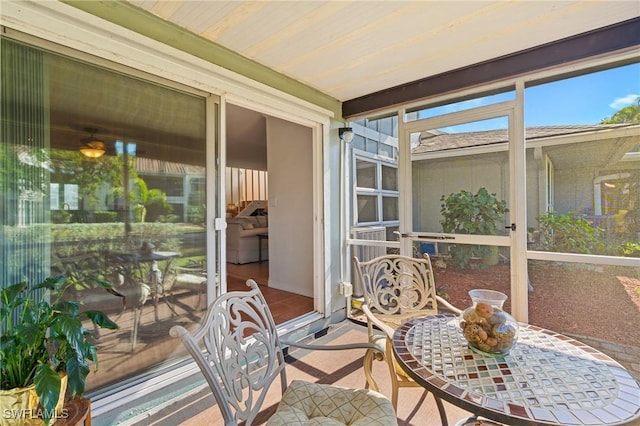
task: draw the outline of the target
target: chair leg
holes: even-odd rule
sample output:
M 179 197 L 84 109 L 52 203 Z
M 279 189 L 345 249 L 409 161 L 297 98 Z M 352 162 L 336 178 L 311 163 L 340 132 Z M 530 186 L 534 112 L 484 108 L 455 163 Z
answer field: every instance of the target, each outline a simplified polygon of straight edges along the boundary
M 395 375 L 395 372 L 393 372 L 394 376 L 392 376 L 391 380 L 392 388 L 392 392 L 391 401 L 393 406 L 397 413 L 398 398 L 399 388 L 397 378 Z
M 372 374 L 373 362 L 375 355 L 373 351 L 367 349 L 364 359 L 364 371 L 366 380 L 365 387 L 367 389 L 371 389 L 375 391 L 379 391 L 379 388 Z
M 198 298 L 196 306 L 196 310 L 199 310 L 200 308 L 201 300 L 203 295 L 203 291 L 201 288 L 198 292 Z
M 391 401 L 394 408 L 397 412 L 398 397 L 399 389 L 398 378 L 393 360 L 386 357 L 385 360 L 389 368 L 390 380 L 392 386 Z

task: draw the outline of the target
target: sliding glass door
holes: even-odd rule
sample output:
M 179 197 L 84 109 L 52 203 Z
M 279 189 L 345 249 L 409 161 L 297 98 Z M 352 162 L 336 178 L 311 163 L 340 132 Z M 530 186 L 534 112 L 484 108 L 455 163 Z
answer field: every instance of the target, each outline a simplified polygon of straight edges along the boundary
M 219 260 L 207 261 L 222 252 L 212 227 L 216 213 L 220 216 L 215 163 L 217 100 L 201 93 L 90 58 L 82 60 L 2 38 L 2 136 L 0 143 L 1 243 L 3 286 L 26 280 L 32 287 L 48 276 L 64 276 L 71 285 L 67 297 L 81 301 L 83 309 L 104 310 L 119 326 L 119 330 L 96 332 L 101 369 L 88 377 L 88 392 L 139 376 L 163 364 L 183 358 L 179 341 L 169 336 L 169 329 L 176 324 L 191 326 L 200 322 L 208 298 L 216 289 Z M 96 279 L 112 283 L 117 295 L 109 294 L 94 283 Z

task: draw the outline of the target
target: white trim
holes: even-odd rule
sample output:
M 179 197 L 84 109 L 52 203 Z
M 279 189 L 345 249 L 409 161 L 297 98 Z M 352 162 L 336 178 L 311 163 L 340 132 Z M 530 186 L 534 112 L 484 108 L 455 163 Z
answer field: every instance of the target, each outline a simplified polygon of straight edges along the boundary
M 313 170 L 312 174 L 313 208 L 314 215 L 313 222 L 313 268 L 314 290 L 314 309 L 326 318 L 332 314 L 332 295 L 335 287 L 332 282 L 337 280 L 332 275 L 330 266 L 332 261 L 331 248 L 326 243 L 331 241 L 332 218 L 330 202 L 325 202 L 325 189 L 332 187 L 328 177 L 332 174 L 332 166 L 329 161 L 324 161 L 325 157 L 329 159 L 331 140 L 329 133 L 330 121 L 326 118 L 322 123 L 312 126 L 312 164 Z
M 558 262 L 579 263 L 590 264 L 611 265 L 640 268 L 640 259 L 632 257 L 606 256 L 598 255 L 576 254 L 556 252 L 536 251 L 526 251 L 527 259 L 532 260 L 541 260 L 553 262 Z
M 438 129 L 468 123 L 484 120 L 503 117 L 507 116 L 506 111 L 515 108 L 516 104 L 515 100 L 509 100 L 478 107 L 450 113 L 434 116 L 405 123 L 405 129 L 410 132 L 417 132 L 427 130 Z
M 224 201 L 216 200 L 216 194 L 223 194 L 225 186 L 225 173 L 226 157 L 225 145 L 221 141 L 226 140 L 225 111 L 222 100 L 218 96 L 211 95 L 206 98 L 205 104 L 206 130 L 206 157 L 205 161 L 206 173 L 206 231 L 207 235 L 206 242 L 206 255 L 207 265 L 216 265 L 219 269 L 209 268 L 215 273 L 207 273 L 207 307 L 217 296 L 218 292 L 223 291 L 219 287 L 223 287 L 226 292 L 226 280 L 223 284 L 220 277 L 226 277 L 226 250 L 222 249 L 226 246 L 226 229 L 219 230 L 215 223 L 224 221 L 226 210 Z M 220 247 L 219 253 L 215 250 Z M 215 242 L 220 242 L 219 246 Z
M 526 155 L 526 141 L 524 117 L 524 84 L 520 82 L 516 85 L 516 98 L 513 109 L 509 113 L 509 136 L 510 150 L 509 154 L 510 186 L 510 222 L 517 225 L 515 231 L 510 231 L 511 243 L 510 255 L 511 261 L 511 283 L 512 315 L 519 321 L 528 323 L 528 303 L 529 299 L 528 290 L 528 271 L 525 253 L 527 249 L 527 213 L 526 208 L 527 204 L 526 191 L 527 184 Z

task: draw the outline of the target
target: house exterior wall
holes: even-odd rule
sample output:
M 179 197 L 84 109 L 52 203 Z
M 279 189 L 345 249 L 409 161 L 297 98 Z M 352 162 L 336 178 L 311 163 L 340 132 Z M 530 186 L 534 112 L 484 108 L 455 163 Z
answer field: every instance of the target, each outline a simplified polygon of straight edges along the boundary
M 466 188 L 470 191 L 475 192 L 481 187 L 485 187 L 490 193 L 496 193 L 499 200 L 509 201 L 507 152 L 501 152 L 476 155 L 472 158 L 465 156 L 431 160 L 413 161 L 412 179 L 414 207 L 414 231 L 433 232 L 442 232 L 442 227 L 439 222 L 440 218 L 440 194 L 448 194 L 457 192 L 462 188 Z

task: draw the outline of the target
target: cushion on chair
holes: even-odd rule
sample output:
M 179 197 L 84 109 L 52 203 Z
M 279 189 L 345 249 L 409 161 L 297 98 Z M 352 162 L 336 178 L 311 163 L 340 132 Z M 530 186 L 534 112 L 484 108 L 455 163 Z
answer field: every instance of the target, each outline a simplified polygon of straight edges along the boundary
M 397 420 L 395 412 L 390 402 L 385 396 L 368 389 L 352 389 L 323 384 L 312 383 L 299 380 L 293 380 L 283 395 L 277 411 L 267 422 L 267 426 L 318 425 L 327 425 L 380 426 L 397 425 Z
M 207 278 L 201 275 L 192 274 L 186 273 L 178 273 L 174 285 L 175 287 L 184 288 L 200 289 L 204 284 L 205 286 L 207 282 Z

